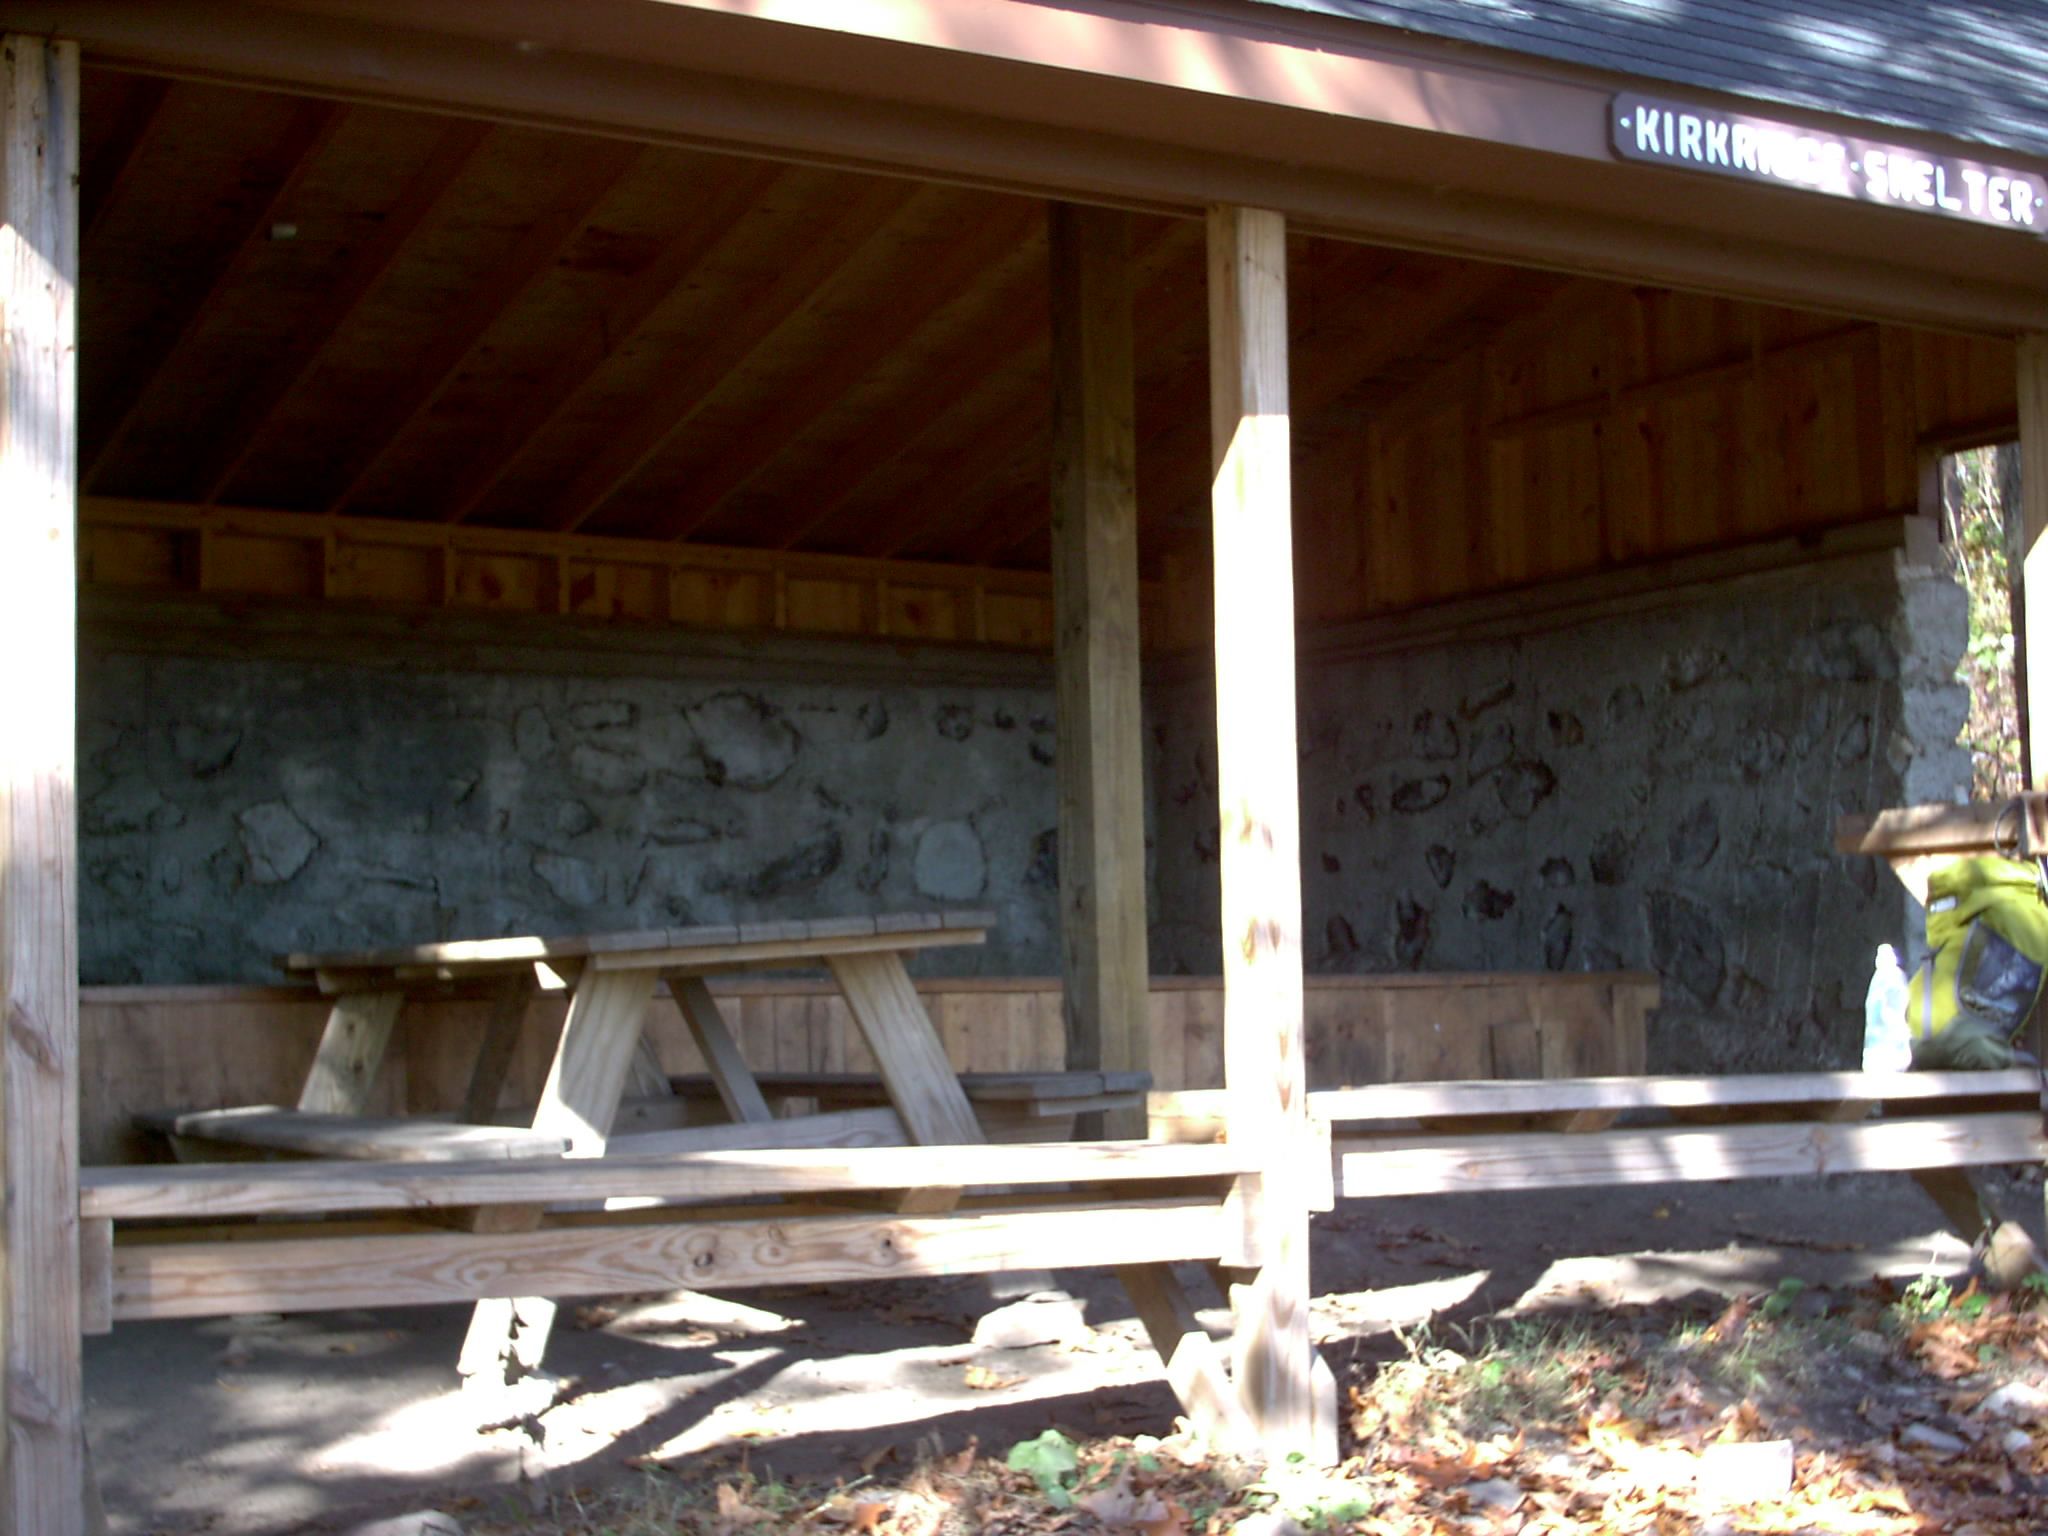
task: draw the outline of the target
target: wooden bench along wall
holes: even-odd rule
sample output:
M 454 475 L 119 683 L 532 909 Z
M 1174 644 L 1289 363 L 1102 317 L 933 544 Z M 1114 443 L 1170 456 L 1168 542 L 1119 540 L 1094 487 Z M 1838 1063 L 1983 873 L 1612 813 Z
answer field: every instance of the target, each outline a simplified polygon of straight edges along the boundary
M 1308 1072 L 1312 1087 L 1484 1077 L 1524 1078 L 1641 1072 L 1646 1014 L 1657 1003 L 1657 979 L 1648 974 L 1504 974 L 1310 977 L 1307 992 Z M 136 1115 L 169 1108 L 294 1102 L 329 1009 L 311 988 L 190 986 L 85 988 L 81 998 L 81 1158 L 87 1165 L 142 1161 L 162 1154 L 133 1123 Z M 1059 983 L 1053 978 L 925 980 L 918 985 L 956 1070 L 981 1072 L 1055 1070 L 1064 1066 Z M 763 1072 L 867 1072 L 873 1066 L 837 994 L 825 982 L 733 980 L 712 985 L 750 1063 Z M 492 1004 L 480 993 L 413 1005 L 366 1110 L 372 1115 L 419 1112 L 461 1101 L 465 1074 Z M 1154 978 L 1149 1018 L 1154 1085 L 1163 1090 L 1217 1087 L 1222 1083 L 1222 991 L 1216 978 Z M 535 1101 L 561 1024 L 561 996 L 536 999 L 537 1027 L 526 1031 L 508 1079 L 506 1103 Z M 671 1073 L 701 1072 L 704 1067 L 674 1006 L 658 998 L 649 1022 L 662 1061 Z

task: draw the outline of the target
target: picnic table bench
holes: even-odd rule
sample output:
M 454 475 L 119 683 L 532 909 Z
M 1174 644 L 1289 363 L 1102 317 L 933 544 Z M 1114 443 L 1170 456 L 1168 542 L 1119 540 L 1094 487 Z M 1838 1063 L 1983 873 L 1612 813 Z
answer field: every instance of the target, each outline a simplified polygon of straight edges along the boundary
M 227 1160 L 82 1171 L 81 1232 L 87 1329 L 104 1330 L 117 1320 L 468 1300 L 478 1303 L 460 1368 L 471 1383 L 509 1383 L 538 1367 L 557 1298 L 637 1291 L 1017 1271 L 1078 1262 L 1117 1268 L 1191 1414 L 1245 1428 L 1217 1355 L 1167 1265 L 1184 1260 L 1246 1269 L 1260 1260 L 1240 1191 L 1263 1164 L 1249 1149 L 1142 1141 L 988 1145 L 976 1106 L 1007 1136 L 1059 1134 L 1072 1114 L 1139 1103 L 1150 1079 L 1137 1072 L 954 1074 L 902 962 L 907 950 L 983 942 L 987 913 L 944 913 L 552 938 L 504 938 L 286 958 L 333 1002 L 296 1105 L 174 1111 L 148 1117 L 183 1152 Z M 826 967 L 879 1069 L 873 1074 L 756 1074 L 747 1066 L 703 978 L 722 971 Z M 499 986 L 459 1109 L 400 1120 L 366 1115 L 371 1087 L 406 998 L 484 978 Z M 535 986 L 567 987 L 568 1013 L 538 1107 L 508 1127 L 497 1100 Z M 676 1002 L 709 1070 L 671 1081 L 642 1047 L 642 1018 L 661 984 Z M 1334 1387 L 1325 1370 L 1316 1379 L 1334 1431 Z M 714 1099 L 725 1120 L 697 1124 Z M 801 1098 L 813 1113 L 777 1116 Z
M 1403 1083 L 1309 1091 L 1308 1114 L 1330 1128 L 1331 1192 L 1341 1198 L 1523 1190 L 1881 1171 L 1914 1172 L 1954 1225 L 1967 1222 L 1976 1197 L 1956 1181 L 1967 1168 L 2038 1161 L 2046 1152 L 2038 1072 L 2023 1068 L 2000 1072 L 1806 1073 Z M 1216 1090 L 1150 1095 L 1155 1132 L 1202 1143 L 1222 1131 L 1223 1098 Z

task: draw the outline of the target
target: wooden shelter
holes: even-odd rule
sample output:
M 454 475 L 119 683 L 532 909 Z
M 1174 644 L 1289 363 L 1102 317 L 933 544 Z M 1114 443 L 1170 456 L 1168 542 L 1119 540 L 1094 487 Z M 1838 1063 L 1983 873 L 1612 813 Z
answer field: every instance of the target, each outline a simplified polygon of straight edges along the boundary
M 80 1225 L 75 691 L 80 620 L 144 649 L 271 647 L 280 654 L 500 644 L 485 619 L 579 628 L 568 671 L 620 649 L 666 647 L 701 671 L 766 653 L 799 670 L 1007 677 L 1049 647 L 1058 691 L 1059 895 L 1069 1069 L 1142 1071 L 1148 1001 L 1141 671 L 1213 670 L 1225 1073 L 1223 1146 L 978 1151 L 958 1179 L 1088 1186 L 1163 1353 L 1187 1325 L 1144 1266 L 1194 1256 L 1228 1265 L 1238 1326 L 1231 1383 L 1189 1365 L 1175 1385 L 1277 1452 L 1316 1444 L 1306 1228 L 1327 1158 L 1306 1092 L 1297 654 L 1322 659 L 1758 573 L 1824 582 L 1832 560 L 1920 537 L 1934 456 L 2016 432 L 2033 467 L 2048 458 L 2048 141 L 1854 112 L 1389 24 L 1389 8 L 1165 0 L 594 0 L 587 5 L 411 0 L 5 0 L 0 625 L 15 663 L 0 801 L 4 1252 L 0 1328 L 9 1388 L 0 1528 L 58 1536 L 83 1527 L 79 1328 L 105 1300 L 108 1222 L 204 1192 L 110 1192 Z M 811 1218 L 847 1244 L 889 1219 L 934 1232 L 935 1266 L 1060 1263 L 1074 1246 L 1058 1228 L 940 1204 Z M 528 1204 L 563 1192 L 560 1168 L 275 1189 L 238 1210 Z M 882 1151 L 813 1167 L 816 1188 L 898 1191 L 930 1180 Z M 730 1194 L 785 1191 L 807 1162 L 731 1178 Z M 673 1194 L 673 1169 L 623 1167 L 617 1193 Z M 2048 513 L 2045 472 L 2027 481 L 2028 575 Z M 2048 656 L 2048 604 L 2031 605 L 2029 655 Z M 2034 764 L 2048 760 L 2048 710 L 2031 711 Z

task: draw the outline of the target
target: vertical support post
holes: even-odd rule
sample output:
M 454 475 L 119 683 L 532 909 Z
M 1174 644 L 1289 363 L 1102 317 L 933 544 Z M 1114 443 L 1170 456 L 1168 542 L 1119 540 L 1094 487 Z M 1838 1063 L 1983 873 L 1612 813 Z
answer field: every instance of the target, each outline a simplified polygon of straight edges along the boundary
M 2020 542 L 2023 555 L 2019 588 L 2022 624 L 2017 691 L 2025 734 L 2024 747 L 2028 789 L 2040 790 L 2048 780 L 2048 596 L 2048 492 L 2048 335 L 2032 334 L 2021 337 L 2017 347 L 2017 405 L 2020 459 Z
M 1220 206 L 1208 216 L 1208 274 L 1214 483 L 1215 638 L 1226 1091 L 1229 1135 L 1235 1145 L 1257 1149 L 1263 1172 L 1246 1199 L 1250 1244 L 1263 1258 L 1255 1283 L 1234 1287 L 1236 1380 L 1240 1399 L 1269 1454 L 1315 1453 L 1309 1305 L 1307 1182 L 1311 1149 L 1306 1112 L 1289 421 L 1285 223 L 1277 212 Z
M 1056 203 L 1049 208 L 1053 425 L 1051 471 L 1059 805 L 1058 846 L 1067 1066 L 1071 1070 L 1147 1070 L 1149 1062 L 1146 910 L 1130 235 L 1128 214 Z M 1111 1111 L 1104 1130 L 1115 1137 L 1138 1138 L 1146 1133 L 1145 1112 Z
M 10 657 L 7 724 L 0 732 L 0 987 L 7 1025 L 0 1043 L 0 1168 L 5 1170 L 4 1228 L 0 1231 L 0 1342 L 7 1422 L 0 1462 L 0 1529 L 43 1536 L 76 1536 L 84 1522 L 78 1197 L 75 702 L 76 316 L 79 53 L 76 44 L 10 34 L 0 41 L 0 285 L 0 653 Z

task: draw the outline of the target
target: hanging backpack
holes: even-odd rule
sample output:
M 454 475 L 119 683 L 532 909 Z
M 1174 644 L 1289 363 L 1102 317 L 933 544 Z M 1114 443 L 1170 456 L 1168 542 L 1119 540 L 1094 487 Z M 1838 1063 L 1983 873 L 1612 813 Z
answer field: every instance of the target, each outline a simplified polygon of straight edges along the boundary
M 1931 954 L 1910 980 L 1907 1013 L 1915 1069 L 1996 1070 L 2024 1059 L 2018 1046 L 2048 977 L 2048 897 L 2042 865 L 1988 854 L 1961 859 L 1933 871 L 1928 882 L 1926 934 Z

